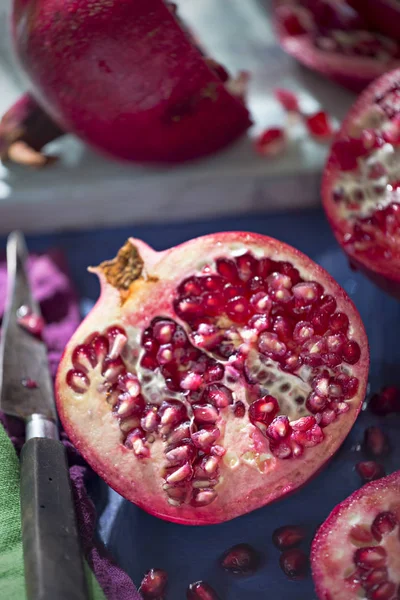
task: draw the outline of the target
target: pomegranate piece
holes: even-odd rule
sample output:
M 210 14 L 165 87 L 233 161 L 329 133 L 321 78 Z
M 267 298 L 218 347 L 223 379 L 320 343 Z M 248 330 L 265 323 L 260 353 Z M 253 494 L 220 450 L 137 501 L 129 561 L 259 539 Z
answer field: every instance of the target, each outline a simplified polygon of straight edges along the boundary
M 95 0 L 92 10 L 87 11 L 87 0 L 59 4 L 58 0 L 28 0 L 13 3 L 12 24 L 15 49 L 30 84 L 33 96 L 54 119 L 61 130 L 74 133 L 100 151 L 121 160 L 157 163 L 175 163 L 197 158 L 217 151 L 241 136 L 252 123 L 239 92 L 236 96 L 230 79 L 224 84 L 226 74 L 207 60 L 175 13 L 161 0 L 148 0 L 145 4 L 120 0 L 106 3 Z M 36 137 L 41 122 L 33 122 L 31 136 Z M 143 89 L 150 102 L 143 101 Z
M 305 578 L 309 569 L 309 559 L 303 551 L 297 548 L 293 548 L 283 551 L 280 557 L 279 563 L 282 570 L 289 579 L 297 580 Z
M 393 386 L 388 386 L 383 388 L 380 392 L 372 396 L 369 402 L 368 406 L 371 412 L 375 414 L 380 416 L 384 416 L 392 413 L 396 413 L 400 412 L 400 391 L 397 387 Z
M 287 550 L 295 547 L 301 544 L 301 543 L 305 538 L 306 534 L 304 528 L 294 525 L 289 525 L 287 526 L 283 526 L 277 529 L 273 533 L 272 540 L 275 546 L 280 550 Z
M 271 128 L 264 131 L 257 139 L 255 143 L 255 147 L 258 154 L 268 157 L 274 157 L 279 155 L 283 153 L 286 147 L 287 143 L 286 136 L 284 130 L 280 128 Z
M 362 480 L 365 482 L 373 481 L 382 477 L 386 474 L 383 466 L 374 461 L 363 461 L 365 462 L 360 462 L 356 465 L 356 469 Z
M 210 524 L 229 520 L 267 504 L 305 484 L 339 448 L 354 423 L 364 399 L 369 363 L 367 340 L 359 315 L 343 290 L 327 273 L 298 251 L 275 240 L 252 233 L 218 233 L 197 239 L 159 254 L 139 240 L 129 240 L 116 257 L 94 269 L 102 283 L 102 297 L 69 342 L 57 374 L 56 391 L 59 415 L 69 436 L 95 470 L 123 496 L 156 516 L 182 524 Z M 345 354 L 344 349 L 349 345 L 359 353 Z M 210 295 L 218 299 L 210 308 Z M 315 332 L 317 317 L 321 327 Z M 266 317 L 260 328 L 259 317 Z
M 275 96 L 282 106 L 287 112 L 298 113 L 300 112 L 299 101 L 297 97 L 294 93 L 289 90 L 281 88 L 277 88 L 275 91 Z
M 246 575 L 256 571 L 260 563 L 260 557 L 258 553 L 251 545 L 243 543 L 234 546 L 225 552 L 220 561 L 221 566 L 225 570 L 235 574 Z
M 398 516 L 400 512 L 400 478 L 398 472 L 376 482 L 372 482 L 359 489 L 335 508 L 318 531 L 312 544 L 311 559 L 312 572 L 317 594 L 320 599 L 348 600 L 356 598 L 395 600 L 400 581 L 400 572 L 398 566 L 398 557 L 400 549 L 399 526 Z M 329 552 L 333 547 L 335 552 Z
M 21 306 L 17 312 L 17 321 L 18 325 L 24 329 L 32 335 L 37 337 L 41 337 L 42 332 L 45 325 L 43 318 L 39 315 L 35 314 L 26 306 Z
M 306 126 L 311 136 L 317 139 L 328 140 L 332 137 L 334 132 L 332 124 L 329 115 L 324 111 L 320 111 L 316 113 L 305 117 Z
M 168 580 L 168 576 L 165 570 L 157 569 L 152 568 L 145 574 L 143 578 L 139 588 L 139 592 L 142 596 L 144 600 L 159 600 L 163 598 L 166 588 Z
M 372 457 L 381 457 L 385 456 L 389 453 L 390 449 L 389 442 L 387 437 L 383 431 L 379 427 L 375 426 L 371 426 L 365 430 L 364 435 L 363 447 L 364 451 Z
M 25 388 L 30 389 L 37 389 L 38 387 L 38 385 L 36 381 L 32 379 L 28 378 L 27 379 L 23 379 L 22 378 L 21 383 Z
M 387 71 L 400 66 L 398 35 L 398 26 L 395 35 L 387 37 L 374 32 L 374 28 L 370 28 L 368 22 L 363 18 L 345 2 L 322 0 L 305 1 L 301 0 L 273 0 L 273 11 L 275 26 L 280 43 L 285 51 L 306 66 L 354 91 L 359 92 L 375 79 Z M 372 5 L 376 0 L 350 0 L 353 2 Z M 389 0 L 378 0 L 378 4 L 391 2 Z
M 219 598 L 214 590 L 207 582 L 203 581 L 198 581 L 190 584 L 187 590 L 186 595 L 187 600 L 219 600 Z
M 398 173 L 400 138 L 400 68 L 384 75 L 368 87 L 352 107 L 334 141 L 325 169 L 323 179 L 323 205 L 336 238 L 353 266 L 361 271 L 380 287 L 396 297 L 400 297 L 400 270 L 399 249 L 400 226 L 399 177 Z

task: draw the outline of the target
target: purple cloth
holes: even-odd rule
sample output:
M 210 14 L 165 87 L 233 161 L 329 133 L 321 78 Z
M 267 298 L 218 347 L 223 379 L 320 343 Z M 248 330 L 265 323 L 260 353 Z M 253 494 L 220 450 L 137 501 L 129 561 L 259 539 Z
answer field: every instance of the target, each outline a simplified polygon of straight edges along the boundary
M 66 262 L 62 253 L 55 250 L 43 255 L 29 257 L 28 272 L 35 298 L 40 302 L 42 312 L 46 325 L 43 336 L 48 348 L 50 368 L 54 377 L 59 360 L 66 344 L 80 322 L 80 317 L 77 297 L 68 275 Z M 71 478 L 73 485 L 78 520 L 84 554 L 108 600 L 140 600 L 140 596 L 130 578 L 113 562 L 103 546 L 95 539 L 96 514 L 94 505 L 87 492 L 85 482 L 93 473 L 90 468 L 67 438 L 63 431 L 61 437 L 67 449 Z M 0 420 L 6 428 L 17 451 L 21 449 L 24 438 L 24 425 L 20 421 L 7 417 L 0 413 Z M 4 311 L 7 284 L 6 263 L 3 255 L 0 259 L 0 320 Z

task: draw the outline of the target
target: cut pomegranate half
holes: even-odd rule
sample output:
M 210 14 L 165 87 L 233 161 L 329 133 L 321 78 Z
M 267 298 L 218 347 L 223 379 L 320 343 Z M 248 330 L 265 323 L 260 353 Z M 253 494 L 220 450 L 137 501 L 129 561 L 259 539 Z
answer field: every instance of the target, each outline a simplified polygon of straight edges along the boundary
M 357 598 L 373 600 L 395 600 L 399 597 L 400 573 L 399 557 L 400 553 L 399 527 L 400 513 L 400 471 L 385 478 L 369 483 L 358 490 L 335 508 L 318 531 L 313 542 L 311 555 L 312 571 L 317 594 L 320 600 L 353 600 Z
M 373 80 L 384 73 L 400 66 L 400 46 L 397 35 L 392 39 L 369 30 L 367 22 L 345 2 L 334 0 L 274 0 L 274 16 L 277 35 L 284 50 L 306 66 L 330 78 L 353 91 L 360 91 Z
M 57 0 L 15 0 L 13 8 L 13 32 L 15 49 L 31 85 L 31 94 L 62 130 L 74 133 L 99 150 L 123 160 L 147 162 L 177 162 L 197 158 L 220 149 L 244 133 L 251 124 L 242 96 L 232 93 L 233 87 L 226 79 L 226 71 L 214 62 L 206 59 L 180 21 L 173 6 L 160 0 L 97 2 L 92 10 L 87 10 L 87 0 L 62 3 Z
M 140 240 L 130 239 L 115 258 L 92 270 L 100 277 L 102 292 L 99 301 L 68 344 L 57 375 L 57 399 L 60 417 L 71 439 L 95 470 L 118 492 L 147 511 L 165 519 L 185 524 L 205 524 L 226 521 L 280 498 L 307 482 L 338 449 L 352 426 L 364 399 L 368 370 L 368 344 L 360 317 L 346 294 L 326 272 L 297 250 L 270 238 L 252 233 L 234 232 L 204 236 L 158 254 Z
M 360 269 L 385 290 L 400 298 L 400 88 L 400 70 L 395 70 L 373 83 L 360 97 L 352 108 L 334 142 L 325 170 L 322 190 L 324 207 L 336 238 L 349 257 L 352 265 Z
M 373 28 L 396 40 L 400 38 L 400 4 L 399 0 L 348 0 L 349 4 L 353 6 L 366 20 Z

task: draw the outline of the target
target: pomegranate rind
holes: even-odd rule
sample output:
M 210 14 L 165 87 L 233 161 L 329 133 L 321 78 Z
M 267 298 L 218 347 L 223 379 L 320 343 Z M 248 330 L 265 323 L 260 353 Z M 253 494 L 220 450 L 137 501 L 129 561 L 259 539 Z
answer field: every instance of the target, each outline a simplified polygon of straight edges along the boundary
M 140 240 L 131 239 L 130 243 L 137 249 L 144 262 L 145 277 L 132 282 L 128 295 L 121 295 L 121 291 L 106 281 L 103 269 L 95 269 L 101 281 L 101 298 L 70 340 L 59 367 L 56 384 L 56 395 L 59 414 L 66 431 L 71 440 L 96 472 L 116 491 L 148 512 L 166 520 L 178 523 L 203 525 L 227 521 L 274 501 L 296 490 L 314 476 L 336 452 L 348 434 L 360 410 L 365 394 L 369 364 L 368 341 L 360 318 L 353 304 L 344 291 L 323 269 L 297 250 L 272 238 L 252 233 L 240 232 L 227 232 L 201 237 L 160 253 L 155 252 Z M 277 260 L 290 260 L 306 281 L 313 278 L 323 283 L 325 291 L 335 297 L 338 309 L 346 312 L 350 320 L 350 331 L 357 337 L 361 350 L 360 360 L 349 369 L 360 380 L 357 394 L 349 403 L 349 410 L 325 429 L 326 437 L 316 448 L 306 448 L 300 462 L 290 460 L 282 461 L 271 455 L 267 473 L 244 462 L 232 473 L 226 472 L 217 487 L 218 497 L 212 504 L 200 508 L 188 505 L 172 506 L 168 503 L 162 489 L 163 479 L 157 474 L 162 458 L 162 449 L 153 444 L 154 457 L 150 462 L 140 461 L 121 442 L 118 424 L 109 407 L 97 394 L 83 396 L 78 402 L 65 382 L 74 348 L 95 331 L 118 323 L 128 329 L 133 326 L 141 331 L 158 315 L 170 316 L 179 322 L 173 309 L 174 292 L 181 281 L 215 259 L 243 248 Z M 240 447 L 242 435 L 238 432 L 232 442 Z
M 159 163 L 173 163 L 197 158 L 219 150 L 243 134 L 251 124 L 248 111 L 240 99 L 230 94 L 165 3 L 160 0 L 97 2 L 89 7 L 86 0 L 63 2 L 56 0 L 15 1 L 13 9 L 13 33 L 15 49 L 31 85 L 31 93 L 53 120 L 65 131 L 72 132 L 99 150 L 122 160 Z
M 397 0 L 350 0 L 349 4 L 351 4 L 371 25 L 375 29 L 396 40 L 399 38 L 400 24 L 400 6 Z
M 400 298 L 400 252 L 391 260 L 374 258 L 373 260 L 368 258 L 365 253 L 357 253 L 353 245 L 345 243 L 345 236 L 352 233 L 352 224 L 345 219 L 338 218 L 338 209 L 332 197 L 332 193 L 338 173 L 338 169 L 333 152 L 331 151 L 324 170 L 322 185 L 322 194 L 323 206 L 329 222 L 336 239 L 349 258 L 352 266 L 360 270 L 379 287 L 395 297 Z M 347 136 L 353 131 L 354 125 L 367 108 L 373 105 L 377 96 L 384 93 L 395 85 L 400 86 L 400 68 L 385 74 L 366 89 L 355 102 L 345 119 L 333 142 L 332 148 L 336 142 Z
M 354 525 L 360 524 L 371 525 L 377 515 L 385 511 L 392 511 L 399 519 L 400 515 L 400 472 L 398 471 L 386 477 L 366 484 L 334 508 L 326 520 L 319 529 L 312 544 L 311 553 L 311 562 L 312 574 L 317 595 L 320 600 L 353 600 L 357 595 L 349 582 L 345 582 L 344 572 L 353 565 L 353 555 L 358 548 L 348 541 L 350 531 Z
M 282 8 L 288 6 L 287 0 L 274 0 L 273 5 L 274 27 L 280 44 L 285 51 L 305 66 L 319 73 L 352 91 L 358 93 L 362 91 L 373 81 L 384 73 L 400 67 L 400 60 L 393 60 L 383 63 L 373 58 L 361 57 L 347 57 L 341 53 L 319 51 L 314 45 L 308 34 L 296 35 L 289 35 L 283 26 L 280 12 Z

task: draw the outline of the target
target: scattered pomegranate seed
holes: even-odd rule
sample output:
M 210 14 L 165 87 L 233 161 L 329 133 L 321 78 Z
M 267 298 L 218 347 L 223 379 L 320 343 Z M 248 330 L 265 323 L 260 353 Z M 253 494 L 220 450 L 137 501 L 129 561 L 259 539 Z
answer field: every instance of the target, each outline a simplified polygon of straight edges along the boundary
M 40 337 L 43 331 L 45 325 L 44 321 L 42 317 L 31 312 L 27 306 L 21 306 L 17 312 L 17 320 L 18 324 L 32 335 L 38 337 Z
M 255 148 L 258 154 L 268 157 L 274 157 L 279 155 L 283 153 L 286 147 L 286 137 L 283 129 L 279 128 L 271 128 L 266 130 L 259 136 L 255 142 Z
M 297 548 L 291 548 L 293 549 L 286 550 L 282 553 L 279 562 L 281 568 L 287 577 L 295 580 L 299 579 L 303 579 L 307 574 L 309 566 L 309 560 L 306 554 L 301 550 Z
M 363 461 L 365 462 L 360 462 L 356 465 L 356 469 L 358 473 L 364 482 L 367 482 L 379 479 L 385 475 L 385 470 L 383 466 L 379 464 L 374 461 Z
M 332 124 L 329 115 L 324 111 L 320 111 L 312 115 L 305 117 L 305 122 L 308 130 L 310 134 L 314 137 L 318 139 L 328 139 L 332 137 L 334 132 Z
M 243 543 L 234 546 L 225 552 L 221 559 L 220 563 L 223 569 L 232 573 L 245 575 L 246 574 L 252 573 L 257 570 L 260 562 L 260 558 L 258 553 L 251 545 Z
M 387 455 L 390 449 L 388 438 L 380 428 L 376 426 L 371 426 L 365 430 L 364 437 L 363 448 L 366 453 L 374 457 L 378 457 Z
M 289 526 L 284 526 L 277 529 L 273 532 L 272 540 L 275 546 L 280 550 L 287 550 L 297 546 L 304 540 L 305 536 L 305 531 L 302 527 L 294 525 L 287 525 Z
M 393 386 L 384 387 L 379 393 L 373 395 L 369 402 L 369 409 L 375 414 L 381 416 L 387 415 L 391 413 L 400 412 L 400 391 L 397 387 Z
M 207 582 L 203 581 L 199 581 L 189 585 L 188 589 L 186 594 L 187 600 L 220 600 L 216 592 Z
M 159 600 L 162 598 L 165 591 L 168 579 L 168 575 L 164 570 L 158 569 L 150 569 L 144 576 L 142 581 L 140 585 L 139 592 L 142 596 L 144 600 Z
M 38 387 L 38 385 L 36 381 L 32 379 L 28 378 L 29 379 L 23 379 L 22 378 L 21 383 L 25 388 L 30 389 L 37 389 Z
M 281 88 L 277 88 L 275 91 L 275 95 L 277 99 L 286 111 L 290 112 L 294 112 L 296 113 L 300 112 L 299 103 L 297 96 L 289 90 Z

